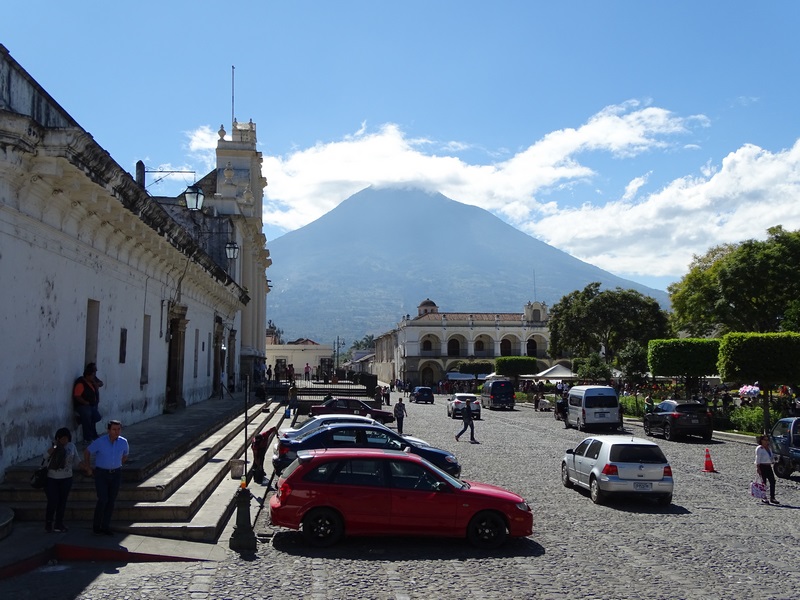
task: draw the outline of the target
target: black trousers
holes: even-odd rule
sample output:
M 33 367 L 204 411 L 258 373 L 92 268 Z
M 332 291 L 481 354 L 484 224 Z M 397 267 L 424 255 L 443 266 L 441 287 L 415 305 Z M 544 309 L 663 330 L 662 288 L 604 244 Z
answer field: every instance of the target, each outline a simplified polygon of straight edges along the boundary
M 768 464 L 758 464 L 757 466 L 759 474 L 765 486 L 769 481 L 770 497 L 771 501 L 775 499 L 775 489 L 776 481 L 772 466 Z

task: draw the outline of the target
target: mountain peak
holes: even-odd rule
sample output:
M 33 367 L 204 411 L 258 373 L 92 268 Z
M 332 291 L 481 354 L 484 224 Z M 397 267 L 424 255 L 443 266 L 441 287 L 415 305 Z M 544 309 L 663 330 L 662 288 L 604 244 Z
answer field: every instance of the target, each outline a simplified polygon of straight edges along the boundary
M 377 335 L 394 328 L 404 314 L 414 314 L 421 298 L 431 298 L 444 312 L 485 311 L 521 313 L 526 302 L 537 300 L 552 305 L 567 294 L 597 280 L 606 288 L 633 288 L 666 304 L 667 294 L 625 280 L 575 258 L 520 231 L 485 210 L 450 199 L 441 194 L 411 187 L 369 188 L 361 190 L 312 223 L 276 239 L 268 245 L 273 262 L 268 272 L 273 287 L 268 297 L 268 315 L 290 338 L 307 337 L 325 344 L 337 337 L 353 341 L 369 334 Z

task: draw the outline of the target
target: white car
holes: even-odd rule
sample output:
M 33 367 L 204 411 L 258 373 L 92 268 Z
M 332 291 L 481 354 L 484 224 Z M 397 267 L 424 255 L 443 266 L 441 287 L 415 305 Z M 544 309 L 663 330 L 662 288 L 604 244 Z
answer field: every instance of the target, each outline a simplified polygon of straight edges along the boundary
M 665 505 L 671 504 L 674 486 L 671 467 L 659 446 L 654 442 L 640 438 L 617 436 L 597 436 L 584 439 L 576 448 L 567 450 L 561 465 L 561 475 L 562 483 L 567 489 L 576 485 L 589 490 L 592 501 L 599 505 L 611 494 L 626 494 L 647 496 L 655 499 Z
M 473 419 L 481 419 L 481 405 L 480 398 L 474 394 L 468 393 L 455 393 L 448 399 L 446 404 L 447 416 L 454 419 L 462 417 L 462 411 L 467 402 L 471 403 Z
M 311 417 L 307 419 L 293 428 L 287 428 L 279 430 L 277 438 L 282 439 L 288 439 L 300 436 L 314 429 L 327 425 L 343 423 L 354 423 L 386 426 L 370 417 L 358 415 L 340 414 L 326 414 Z M 403 437 L 414 444 L 424 446 L 430 446 L 430 444 L 424 440 L 411 436 L 403 434 Z

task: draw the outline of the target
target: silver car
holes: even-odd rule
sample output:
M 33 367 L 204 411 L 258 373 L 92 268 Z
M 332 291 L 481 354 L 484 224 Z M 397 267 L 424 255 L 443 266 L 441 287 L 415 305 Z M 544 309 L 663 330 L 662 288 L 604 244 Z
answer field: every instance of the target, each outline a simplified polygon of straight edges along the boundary
M 628 494 L 652 497 L 664 505 L 671 504 L 674 486 L 671 467 L 657 443 L 645 439 L 616 436 L 596 436 L 584 439 L 576 448 L 567 450 L 561 465 L 561 476 L 563 485 L 568 488 L 577 485 L 589 490 L 592 501 L 599 505 L 611 494 Z
M 358 415 L 344 414 L 327 414 L 310 417 L 293 428 L 280 429 L 275 439 L 288 439 L 300 436 L 312 430 L 327 425 L 343 423 L 355 423 L 373 425 L 378 425 L 386 428 L 386 426 L 370 417 Z M 431 446 L 428 442 L 419 438 L 403 434 L 403 437 L 414 444 L 424 446 Z
M 473 417 L 475 419 L 481 419 L 481 403 L 479 398 L 475 394 L 467 393 L 455 393 L 447 400 L 446 407 L 447 415 L 453 419 L 460 418 L 463 408 L 468 401 L 471 404 Z

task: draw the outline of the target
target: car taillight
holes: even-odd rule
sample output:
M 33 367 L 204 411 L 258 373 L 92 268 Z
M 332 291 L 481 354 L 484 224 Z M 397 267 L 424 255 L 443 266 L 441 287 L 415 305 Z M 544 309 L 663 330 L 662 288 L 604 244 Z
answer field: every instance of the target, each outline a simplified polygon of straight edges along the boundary
M 515 399 L 516 397 L 516 396 L 515 392 L 512 392 L 512 399 Z
M 663 468 L 663 477 L 672 477 L 672 473 L 671 466 L 668 465 Z
M 284 481 L 284 483 L 280 487 L 277 494 L 280 499 L 284 499 L 290 494 L 292 490 L 288 483 L 289 482 Z
M 288 446 L 284 445 L 280 444 L 278 450 L 279 455 L 283 455 L 288 454 L 289 450 Z
M 609 476 L 618 476 L 618 469 L 616 465 L 612 464 L 606 464 L 602 470 L 602 474 Z
M 680 418 L 681 414 L 677 412 L 674 412 L 669 415 L 672 419 L 676 419 Z
M 710 410 L 706 413 L 708 418 L 711 419 L 713 418 L 713 415 L 711 411 Z

